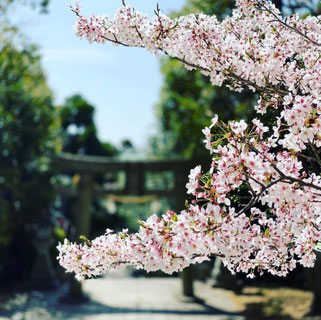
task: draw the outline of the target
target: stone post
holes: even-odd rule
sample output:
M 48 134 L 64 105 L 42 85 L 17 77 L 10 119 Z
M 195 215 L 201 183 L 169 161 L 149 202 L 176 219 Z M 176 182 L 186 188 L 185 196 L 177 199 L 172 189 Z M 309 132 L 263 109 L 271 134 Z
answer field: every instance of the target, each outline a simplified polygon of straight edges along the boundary
M 33 243 L 37 251 L 35 260 L 34 265 L 30 274 L 29 279 L 27 285 L 29 289 L 47 290 L 56 288 L 57 283 L 54 270 L 49 252 L 52 244 L 52 229 L 48 222 L 46 223 L 39 223 L 34 226 L 34 230 L 35 238 L 33 239 Z

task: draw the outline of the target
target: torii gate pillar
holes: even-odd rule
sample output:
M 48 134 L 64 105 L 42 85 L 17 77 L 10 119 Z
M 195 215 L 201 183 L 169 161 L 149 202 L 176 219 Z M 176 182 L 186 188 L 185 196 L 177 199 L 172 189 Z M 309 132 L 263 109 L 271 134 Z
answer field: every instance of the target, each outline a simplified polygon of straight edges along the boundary
M 74 239 L 75 241 L 79 241 L 79 237 L 82 235 L 89 236 L 91 222 L 90 224 L 91 217 L 90 210 L 93 197 L 94 177 L 92 173 L 81 173 L 80 178 L 78 185 L 78 193 L 77 200 L 74 212 L 74 220 L 73 218 L 75 228 Z M 69 293 L 67 297 L 65 297 L 66 300 L 77 302 L 82 301 L 87 299 L 84 295 L 82 289 L 82 284 L 78 281 L 72 275 L 69 285 Z

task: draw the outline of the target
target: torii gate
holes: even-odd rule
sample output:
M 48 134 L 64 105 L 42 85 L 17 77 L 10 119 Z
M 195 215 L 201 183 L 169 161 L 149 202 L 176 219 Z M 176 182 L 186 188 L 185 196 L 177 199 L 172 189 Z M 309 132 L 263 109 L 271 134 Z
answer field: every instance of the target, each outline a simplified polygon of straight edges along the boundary
M 90 230 L 90 207 L 94 195 L 103 196 L 131 196 L 142 197 L 147 196 L 170 197 L 174 199 L 172 206 L 174 211 L 179 212 L 184 208 L 186 196 L 186 192 L 185 185 L 187 182 L 189 171 L 198 164 L 209 165 L 208 160 L 191 159 L 145 160 L 134 161 L 128 160 L 121 160 L 108 157 L 80 155 L 65 153 L 61 153 L 54 156 L 53 160 L 59 171 L 67 173 L 76 173 L 80 175 L 77 191 L 78 204 L 77 216 L 74 221 L 74 225 L 76 229 L 76 239 L 81 235 L 88 235 Z M 99 189 L 95 188 L 94 181 L 95 174 L 99 173 L 104 174 L 110 172 L 115 173 L 120 172 L 124 172 L 126 176 L 125 185 L 124 189 L 116 189 L 112 188 Z M 174 179 L 173 188 L 164 190 L 151 190 L 146 187 L 146 172 L 172 172 Z M 193 282 L 193 273 L 190 266 L 182 272 L 183 294 L 190 297 L 194 297 Z M 73 282 L 71 286 L 70 294 L 76 297 L 81 295 L 81 286 L 79 282 Z M 68 190 L 64 190 L 68 195 Z

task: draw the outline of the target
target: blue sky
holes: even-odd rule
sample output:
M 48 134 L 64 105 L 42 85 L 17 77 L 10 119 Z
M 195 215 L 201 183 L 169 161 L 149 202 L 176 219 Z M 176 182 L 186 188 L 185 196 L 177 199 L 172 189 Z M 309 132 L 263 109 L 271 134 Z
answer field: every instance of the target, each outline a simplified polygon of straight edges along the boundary
M 158 99 L 162 81 L 157 57 L 141 49 L 115 47 L 109 44 L 102 45 L 90 44 L 85 40 L 80 40 L 73 34 L 74 14 L 68 9 L 66 0 L 51 0 L 48 15 L 40 15 L 36 12 L 26 7 L 16 6 L 11 13 L 12 19 L 27 36 L 31 40 L 39 45 L 41 49 L 43 65 L 48 77 L 48 82 L 54 93 L 57 105 L 62 103 L 65 98 L 75 93 L 80 93 L 97 108 L 95 118 L 100 138 L 118 144 L 123 138 L 129 138 L 137 147 L 141 148 L 145 145 L 149 136 L 155 132 L 156 120 L 154 106 Z M 136 6 L 141 11 L 152 15 L 157 2 L 165 12 L 180 9 L 184 4 L 185 0 L 127 0 L 126 3 Z M 89 14 L 93 13 L 113 15 L 115 11 L 121 4 L 121 0 L 82 0 L 81 5 L 83 12 Z

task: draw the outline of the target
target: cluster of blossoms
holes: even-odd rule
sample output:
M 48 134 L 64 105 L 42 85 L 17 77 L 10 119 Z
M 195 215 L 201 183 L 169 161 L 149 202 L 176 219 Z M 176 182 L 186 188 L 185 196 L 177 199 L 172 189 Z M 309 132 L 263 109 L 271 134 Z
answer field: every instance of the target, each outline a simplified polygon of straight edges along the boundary
M 245 121 L 222 123 L 215 116 L 209 128 L 204 128 L 205 143 L 212 156 L 212 164 L 209 172 L 204 173 L 199 166 L 191 171 L 186 189 L 195 198 L 186 209 L 179 214 L 169 211 L 160 218 L 154 215 L 142 223 L 139 232 L 129 235 L 125 229 L 122 233 L 115 234 L 110 231 L 91 242 L 80 244 L 65 242 L 59 245 L 59 262 L 67 271 L 75 272 L 79 279 L 101 274 L 108 269 L 130 264 L 149 271 L 160 269 L 168 273 L 181 270 L 190 264 L 207 260 L 212 255 L 219 256 L 227 267 L 233 272 L 245 272 L 252 276 L 257 273 L 268 272 L 283 277 L 299 263 L 307 267 L 313 267 L 315 259 L 314 248 L 321 239 L 321 155 L 321 17 L 309 17 L 301 20 L 297 14 L 284 19 L 274 5 L 262 0 L 236 0 L 236 7 L 231 16 L 220 22 L 215 16 L 189 15 L 174 20 L 157 11 L 153 20 L 126 5 L 118 10 L 113 20 L 97 16 L 86 17 L 81 14 L 78 4 L 72 10 L 79 16 L 75 28 L 76 35 L 92 42 L 104 43 L 108 41 L 118 45 L 142 47 L 154 53 L 162 52 L 181 61 L 190 69 L 198 69 L 205 75 L 209 76 L 213 85 L 227 85 L 231 90 L 242 91 L 245 87 L 261 95 L 256 107 L 257 117 L 249 123 Z M 266 120 L 268 112 L 276 114 L 275 118 Z

